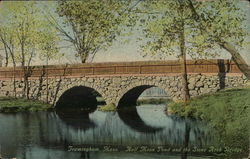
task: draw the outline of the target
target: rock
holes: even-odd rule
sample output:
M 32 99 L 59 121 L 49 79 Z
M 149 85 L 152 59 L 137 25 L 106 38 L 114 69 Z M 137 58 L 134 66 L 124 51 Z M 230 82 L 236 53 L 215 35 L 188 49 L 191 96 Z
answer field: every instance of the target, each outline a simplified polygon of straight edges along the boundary
M 156 80 L 160 82 L 162 80 L 161 77 L 156 77 Z
M 190 90 L 194 90 L 195 89 L 195 85 L 190 83 L 188 86 L 188 87 Z
M 87 81 L 91 83 L 95 81 L 94 80 L 93 78 L 88 78 Z
M 179 91 L 178 90 L 178 89 L 179 88 L 175 87 L 171 89 L 175 92 Z
M 197 79 L 193 77 L 191 78 L 187 81 L 191 84 L 195 84 L 197 80 Z
M 210 89 L 206 88 L 200 88 L 200 92 L 203 94 L 206 94 L 211 92 Z
M 196 84 L 197 87 L 201 87 L 205 85 L 204 84 L 202 81 L 198 81 Z
M 195 90 L 191 90 L 190 93 L 191 96 L 198 96 L 198 92 Z
M 170 83 L 170 86 L 175 87 L 176 87 L 177 84 L 176 81 L 174 81 Z
M 114 84 L 119 84 L 121 81 L 121 79 L 119 78 L 114 78 L 113 80 Z

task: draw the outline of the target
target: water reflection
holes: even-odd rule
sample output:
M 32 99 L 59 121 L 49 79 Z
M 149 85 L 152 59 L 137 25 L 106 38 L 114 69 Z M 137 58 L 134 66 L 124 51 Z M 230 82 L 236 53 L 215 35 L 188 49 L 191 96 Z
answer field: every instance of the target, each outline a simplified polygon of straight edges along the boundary
M 163 130 L 163 128 L 161 127 L 155 127 L 147 125 L 141 118 L 137 111 L 137 108 L 135 107 L 131 107 L 127 109 L 119 109 L 118 111 L 118 115 L 121 120 L 128 126 L 132 129 L 138 132 L 147 133 L 154 133 Z
M 89 130 L 87 129 L 92 129 L 96 127 L 96 124 L 91 120 L 90 120 L 89 116 L 89 112 L 79 110 L 77 111 L 63 111 L 57 110 L 56 113 L 61 120 L 63 122 L 67 125 L 71 126 L 74 129 L 80 129 L 84 131 Z
M 153 158 L 166 158 L 166 155 L 157 154 L 129 153 L 124 152 L 118 153 L 107 153 L 99 152 L 93 153 L 81 152 L 67 152 L 68 145 L 84 145 L 88 144 L 99 145 L 107 144 L 118 145 L 150 145 L 154 146 L 161 145 L 188 147 L 194 145 L 198 146 L 207 142 L 207 136 L 202 123 L 190 120 L 166 116 L 163 110 L 165 106 L 157 106 L 149 105 L 138 107 L 132 111 L 126 112 L 105 112 L 95 111 L 91 113 L 82 111 L 65 113 L 60 111 L 54 112 L 38 112 L 28 113 L 6 114 L 0 114 L 0 144 L 2 147 L 2 155 L 5 157 L 14 157 L 26 159 L 36 159 L 51 158 L 55 159 L 64 158 L 70 159 L 91 158 L 95 159 L 102 158 L 114 158 L 113 156 L 122 154 L 128 158 L 132 156 L 139 158 L 146 158 L 150 156 Z M 182 158 L 186 158 L 188 154 L 183 154 Z M 124 158 L 121 156 L 118 158 Z

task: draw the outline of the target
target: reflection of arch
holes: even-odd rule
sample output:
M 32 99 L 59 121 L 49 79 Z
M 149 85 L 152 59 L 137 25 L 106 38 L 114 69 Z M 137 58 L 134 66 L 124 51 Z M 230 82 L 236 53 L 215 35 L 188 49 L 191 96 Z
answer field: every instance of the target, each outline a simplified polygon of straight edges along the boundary
M 122 109 L 118 109 L 118 114 L 121 120 L 127 125 L 134 130 L 139 131 L 137 132 L 148 133 L 154 133 L 163 130 L 163 128 L 159 128 L 150 126 L 145 123 L 141 118 L 138 113 L 136 107 L 131 107 L 131 108 L 123 110 Z
M 154 86 L 145 85 L 141 85 L 143 86 L 138 86 L 131 89 L 123 95 L 119 102 L 118 103 L 118 107 L 123 106 L 135 106 L 136 104 L 136 102 L 140 95 L 147 89 L 152 87 Z
M 96 98 L 98 96 L 102 96 L 96 90 L 90 87 L 84 86 L 76 86 L 69 89 L 68 89 L 62 93 L 57 102 L 55 107 L 58 109 L 61 108 L 82 108 L 87 109 L 91 111 L 94 111 L 97 107 L 98 102 Z
M 118 107 L 123 106 L 132 106 L 136 105 L 136 102 L 139 96 L 147 89 L 153 87 L 158 87 L 162 89 L 167 93 L 170 92 L 170 91 L 167 86 L 162 86 L 164 85 L 157 84 L 157 82 L 151 81 L 141 81 L 141 82 L 137 84 L 133 84 L 126 88 L 121 90 L 119 93 L 118 99 L 116 100 L 117 102 L 116 104 Z
M 96 126 L 96 124 L 92 121 L 91 121 L 89 117 L 89 113 L 85 111 L 56 111 L 56 113 L 58 116 L 65 124 L 70 126 L 75 129 L 80 129 L 85 131 L 89 129 L 97 127 Z

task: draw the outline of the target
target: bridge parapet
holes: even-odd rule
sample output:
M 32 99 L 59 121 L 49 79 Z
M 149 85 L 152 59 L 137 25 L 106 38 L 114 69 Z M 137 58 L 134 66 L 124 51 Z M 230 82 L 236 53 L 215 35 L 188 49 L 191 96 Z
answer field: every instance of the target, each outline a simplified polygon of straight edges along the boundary
M 181 73 L 181 65 L 179 61 L 151 61 L 143 62 L 145 61 L 133 62 L 123 62 L 117 63 L 119 62 L 103 63 L 92 63 L 68 65 L 59 65 L 39 66 L 32 66 L 25 70 L 28 70 L 29 70 L 30 76 L 35 78 L 40 76 L 53 77 L 60 76 L 69 77 L 73 76 L 77 77 L 86 76 L 91 76 L 95 75 L 100 76 L 105 76 L 134 75 L 132 74 L 141 75 L 159 75 L 176 74 Z M 241 73 L 236 64 L 227 60 L 215 59 L 217 60 L 187 60 L 187 69 L 188 73 Z M 15 70 L 11 67 L 2 67 L 0 70 L 0 78 L 22 78 L 24 73 L 24 69 L 21 67 L 16 67 Z

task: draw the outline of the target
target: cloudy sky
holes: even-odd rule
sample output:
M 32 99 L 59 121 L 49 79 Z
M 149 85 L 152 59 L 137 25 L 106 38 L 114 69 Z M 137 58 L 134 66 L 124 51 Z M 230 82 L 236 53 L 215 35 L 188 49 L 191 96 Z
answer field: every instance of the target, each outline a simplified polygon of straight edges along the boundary
M 123 39 L 121 39 L 121 38 L 114 42 L 112 46 L 106 50 L 100 51 L 98 52 L 92 62 L 103 62 L 134 61 L 155 60 L 159 60 L 159 57 L 143 57 L 141 54 L 139 46 L 140 46 L 140 42 L 136 41 L 138 37 L 142 36 L 141 33 L 137 32 L 138 31 L 133 31 L 133 35 L 125 38 L 129 39 L 129 43 L 122 43 Z M 69 48 L 65 49 L 63 49 L 60 51 L 66 54 L 63 58 L 51 61 L 49 61 L 49 64 L 78 63 L 80 62 L 80 60 L 74 57 L 74 50 Z M 239 2 L 241 6 L 241 7 L 247 14 L 247 22 L 246 22 L 249 27 L 249 33 L 250 31 L 250 3 L 244 0 L 243 0 Z M 244 50 L 240 50 L 240 52 L 247 62 L 250 64 L 250 46 L 247 46 Z M 230 54 L 225 51 L 222 51 L 222 56 L 217 58 L 223 58 L 230 59 Z M 45 62 L 37 59 L 32 63 L 36 65 L 45 64 Z M 169 56 L 164 58 L 168 60 L 175 59 L 175 57 L 174 57 Z M 3 7 L 5 2 L 1 2 L 0 9 Z M 61 45 L 66 45 L 64 46 L 68 45 L 62 42 Z M 248 37 L 249 42 L 250 41 L 250 37 Z

